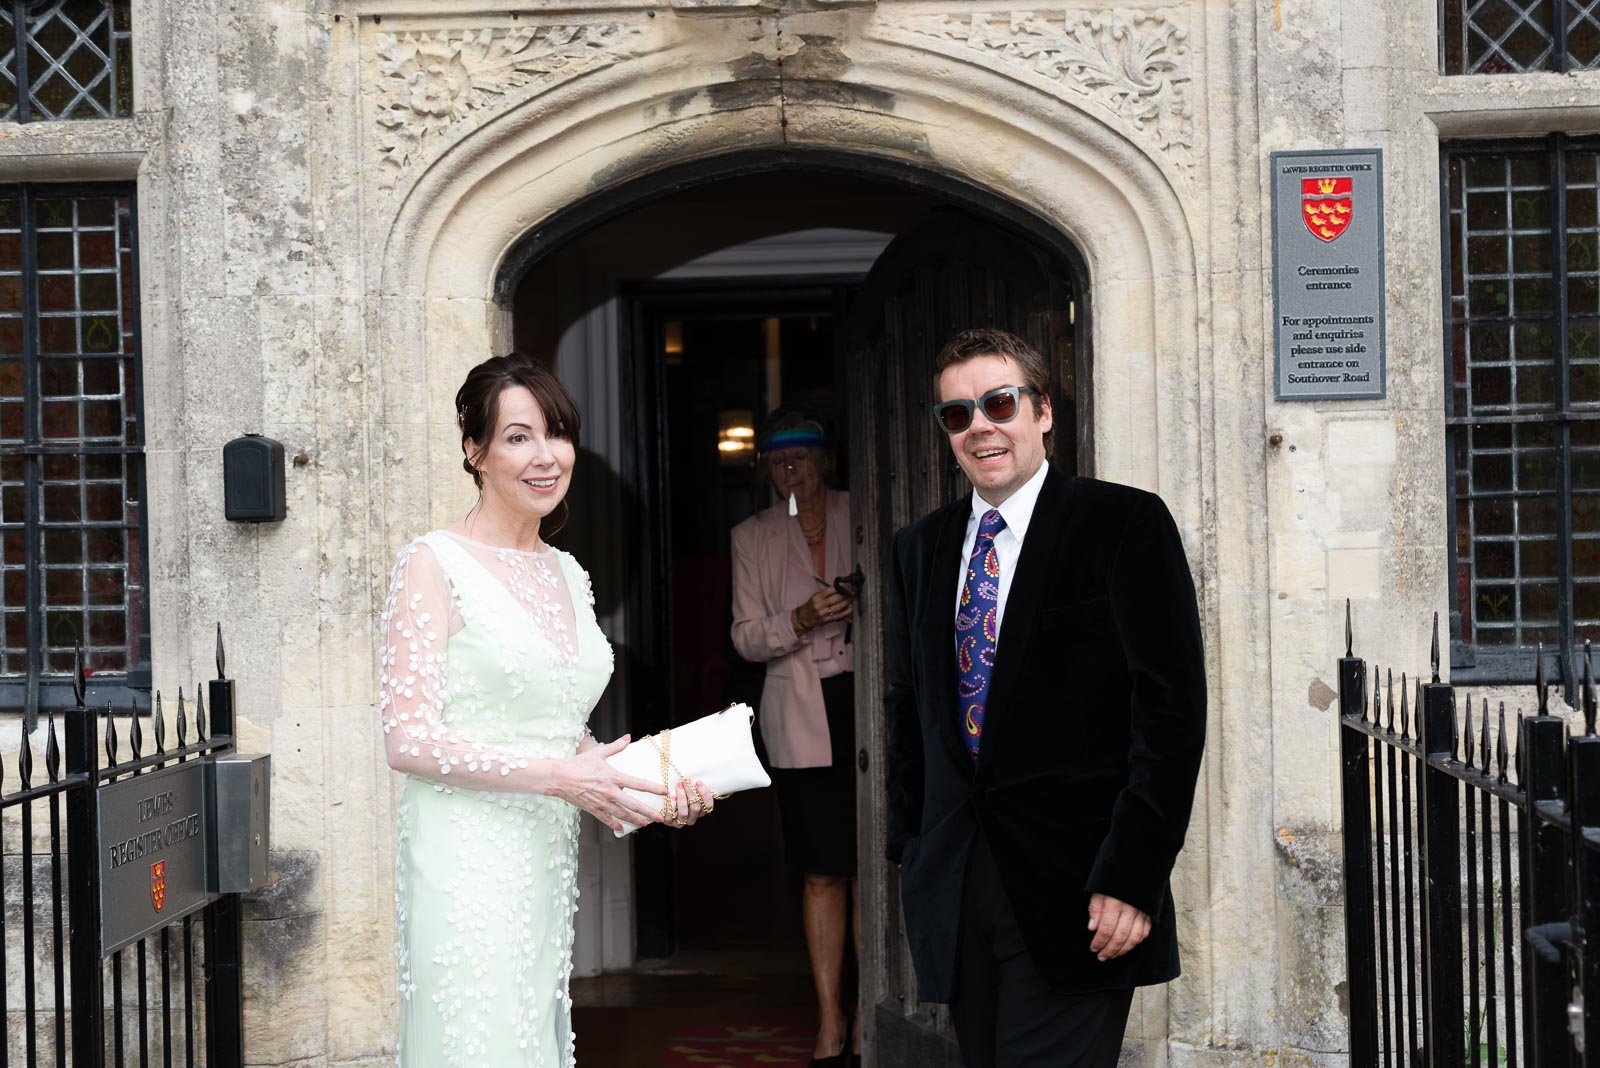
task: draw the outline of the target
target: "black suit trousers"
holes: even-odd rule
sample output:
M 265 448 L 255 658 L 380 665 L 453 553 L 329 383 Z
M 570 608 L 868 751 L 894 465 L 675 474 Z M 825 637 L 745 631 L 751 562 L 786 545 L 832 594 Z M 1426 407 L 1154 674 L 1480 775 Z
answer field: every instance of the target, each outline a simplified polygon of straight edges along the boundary
M 966 1068 L 1116 1068 L 1131 1003 L 1133 988 L 1078 994 L 1060 993 L 1043 980 L 1030 960 L 987 842 L 980 832 L 973 844 L 965 882 L 956 984 L 950 1010 Z M 1086 943 L 1090 936 L 1086 915 L 1079 917 Z

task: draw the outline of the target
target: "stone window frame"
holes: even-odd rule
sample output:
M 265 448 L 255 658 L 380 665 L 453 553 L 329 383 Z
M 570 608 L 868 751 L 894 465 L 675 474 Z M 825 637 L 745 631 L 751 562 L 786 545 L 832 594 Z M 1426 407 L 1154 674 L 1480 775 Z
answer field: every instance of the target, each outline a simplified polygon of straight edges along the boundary
M 1600 69 L 1600 0 L 1440 0 L 1439 72 L 1448 76 L 1485 74 L 1492 75 L 1538 72 L 1568 73 L 1574 71 Z M 1467 59 L 1475 49 L 1480 53 L 1472 60 Z
M 0 122 L 74 121 L 124 119 L 133 115 L 132 0 L 0 0 Z M 46 104 L 50 96 L 61 96 L 65 102 L 55 109 Z
M 75 704 L 72 670 L 66 663 L 48 664 L 43 631 L 46 622 L 45 537 L 50 520 L 46 512 L 47 464 L 52 457 L 120 457 L 123 461 L 123 517 L 98 527 L 82 517 L 74 529 L 124 530 L 122 572 L 126 670 L 97 670 L 91 677 L 90 701 L 126 707 L 147 707 L 151 685 L 149 499 L 145 457 L 145 426 L 138 241 L 138 199 L 134 182 L 0 184 L 0 195 L 19 198 L 22 224 L 21 263 L 10 272 L 21 279 L 22 362 L 25 429 L 23 440 L 0 443 L 0 466 L 23 465 L 22 500 L 26 580 L 27 670 L 0 672 L 0 712 L 21 712 L 30 725 L 40 711 L 61 710 Z M 125 339 L 120 353 L 106 354 L 122 366 L 119 394 L 123 423 L 120 442 L 83 440 L 87 426 L 81 393 L 90 392 L 81 376 L 77 399 L 79 436 L 54 446 L 44 433 L 42 365 L 61 361 L 41 352 L 38 247 L 33 206 L 38 199 L 79 200 L 108 198 L 126 202 L 126 221 L 116 218 L 120 329 Z M 76 265 L 71 272 L 76 292 L 87 274 Z M 80 467 L 77 483 L 87 488 L 94 484 Z M 0 540 L 0 565 L 11 566 L 4 543 Z M 83 569 L 86 583 L 94 561 L 86 560 Z M 80 605 L 93 601 L 86 585 Z M 80 223 L 75 206 L 72 228 L 76 234 Z M 66 359 L 82 362 L 95 357 L 80 355 Z M 9 522 L 10 515 L 0 515 L 0 525 Z M 10 644 L 0 632 L 0 648 Z
M 1535 640 L 1544 639 L 1546 671 L 1569 686 L 1582 670 L 1583 639 L 1600 639 L 1600 614 L 1588 614 L 1600 592 L 1600 575 L 1575 575 L 1574 545 L 1582 541 L 1587 557 L 1600 547 L 1600 522 L 1579 530 L 1573 500 L 1600 515 L 1600 478 L 1593 466 L 1600 437 L 1600 337 L 1600 263 L 1574 267 L 1574 238 L 1586 239 L 1584 256 L 1600 245 L 1600 139 L 1557 134 L 1542 138 L 1440 142 L 1441 165 L 1444 391 L 1449 540 L 1452 678 L 1487 684 L 1528 683 L 1535 677 Z M 1474 611 L 1484 584 L 1512 589 L 1513 618 L 1485 622 L 1513 632 L 1513 642 L 1495 645 L 1477 640 L 1482 623 L 1463 613 L 1463 593 Z M 1505 268 L 1475 274 L 1462 262 L 1465 242 L 1474 236 L 1505 243 Z M 1505 195 L 1504 226 L 1496 229 L 1468 225 L 1467 195 Z M 1523 620 L 1523 592 L 1537 586 L 1554 586 L 1554 623 Z M 1509 546 L 1512 570 L 1502 583 L 1480 575 L 1478 549 L 1484 544 Z M 1505 382 L 1505 403 L 1493 403 L 1496 387 L 1485 387 L 1482 404 L 1474 404 L 1472 371 L 1484 367 Z M 1473 487 L 1478 462 L 1502 461 L 1509 480 L 1503 487 Z M 1466 177 L 1470 160 L 1499 162 L 1506 181 L 1494 187 Z M 1524 505 L 1554 514 L 1553 534 L 1523 530 Z M 1472 349 L 1476 330 L 1504 345 L 1504 359 L 1474 359 Z M 1525 548 L 1531 546 L 1553 559 L 1524 575 Z M 1574 328 L 1591 330 L 1585 351 L 1573 353 Z M 1507 314 L 1493 316 L 1473 307 L 1474 300 L 1509 308 Z M 1548 358 L 1520 359 L 1522 345 L 1549 349 Z M 1505 506 L 1492 523 L 1479 514 L 1479 506 Z M 1548 267 L 1538 267 L 1540 234 L 1547 237 Z M 1569 219 L 1569 206 L 1587 198 L 1577 223 Z M 1547 185 L 1529 178 L 1541 166 L 1547 170 Z M 1586 306 L 1574 312 L 1570 296 L 1575 291 Z M 1547 189 L 1543 207 L 1530 195 Z

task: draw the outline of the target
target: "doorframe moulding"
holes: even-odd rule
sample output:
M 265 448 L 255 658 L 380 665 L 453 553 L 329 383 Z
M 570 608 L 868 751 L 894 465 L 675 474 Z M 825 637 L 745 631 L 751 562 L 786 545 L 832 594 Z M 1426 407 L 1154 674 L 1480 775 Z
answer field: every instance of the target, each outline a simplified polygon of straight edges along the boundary
M 851 75 L 870 92 L 860 98 L 757 99 L 728 108 L 722 85 L 700 85 L 674 49 L 657 50 L 550 88 L 462 137 L 396 191 L 396 213 L 374 261 L 376 284 L 385 296 L 421 300 L 436 378 L 450 379 L 464 353 L 486 351 L 505 340 L 496 283 L 505 259 L 523 240 L 556 240 L 544 227 L 573 205 L 593 203 L 651 173 L 744 151 L 832 152 L 852 158 L 940 173 L 995 193 L 1036 216 L 1083 252 L 1096 305 L 1093 350 L 1103 355 L 1094 398 L 1098 469 L 1110 478 L 1165 491 L 1188 539 L 1198 541 L 1201 504 L 1191 471 L 1199 446 L 1199 325 L 1197 256 L 1186 204 L 1166 162 L 1097 113 L 1078 106 L 1062 108 L 1060 93 L 977 65 L 973 79 L 950 82 L 947 64 L 929 52 L 892 42 L 864 41 Z

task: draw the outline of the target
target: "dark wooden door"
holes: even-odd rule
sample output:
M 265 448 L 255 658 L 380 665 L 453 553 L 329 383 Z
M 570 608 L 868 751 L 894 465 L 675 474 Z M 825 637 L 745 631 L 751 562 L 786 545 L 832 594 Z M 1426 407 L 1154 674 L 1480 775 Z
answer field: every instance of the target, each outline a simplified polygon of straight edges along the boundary
M 969 490 L 931 413 L 934 358 L 946 339 L 961 329 L 995 326 L 1024 336 L 1050 359 L 1057 462 L 1072 470 L 1087 471 L 1088 391 L 1085 307 L 1075 290 L 1073 266 L 1021 233 L 953 211 L 938 213 L 894 240 L 875 264 L 855 303 L 849 328 L 850 447 L 853 532 L 867 581 L 857 616 L 855 636 L 858 758 L 861 775 L 858 808 L 861 910 L 861 991 L 866 1063 L 881 1068 L 960 1066 L 946 1009 L 921 1002 L 901 925 L 897 871 L 883 857 L 886 837 L 885 732 L 881 701 L 884 685 L 884 616 L 888 602 L 887 555 L 894 531 Z

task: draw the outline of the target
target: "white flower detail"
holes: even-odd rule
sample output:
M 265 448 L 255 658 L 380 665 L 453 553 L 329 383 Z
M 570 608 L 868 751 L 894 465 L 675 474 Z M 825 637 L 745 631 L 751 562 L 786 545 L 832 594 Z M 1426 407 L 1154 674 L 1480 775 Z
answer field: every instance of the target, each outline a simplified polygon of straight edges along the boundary
M 568 556 L 509 557 L 432 545 L 449 590 L 448 604 L 425 604 L 407 584 L 403 553 L 381 633 L 398 623 L 420 635 L 434 633 L 434 646 L 401 657 L 393 645 L 380 649 L 382 692 L 377 705 L 386 729 L 422 755 L 404 769 L 434 779 L 421 791 L 409 786 L 399 811 L 397 987 L 402 1010 L 420 1020 L 431 1047 L 404 1050 L 401 1063 L 475 1066 L 496 1060 L 507 1042 L 520 1053 L 511 1062 L 572 1068 L 574 1043 L 570 1028 L 573 916 L 577 901 L 577 809 L 551 797 L 496 791 L 492 784 L 536 757 L 566 755 L 577 747 L 585 722 L 610 673 L 612 652 L 585 605 L 568 592 L 586 587 L 588 578 Z M 417 917 L 409 881 L 419 874 L 440 884 L 449 905 L 443 915 Z M 420 841 L 417 826 L 437 827 L 443 818 L 451 832 Z

